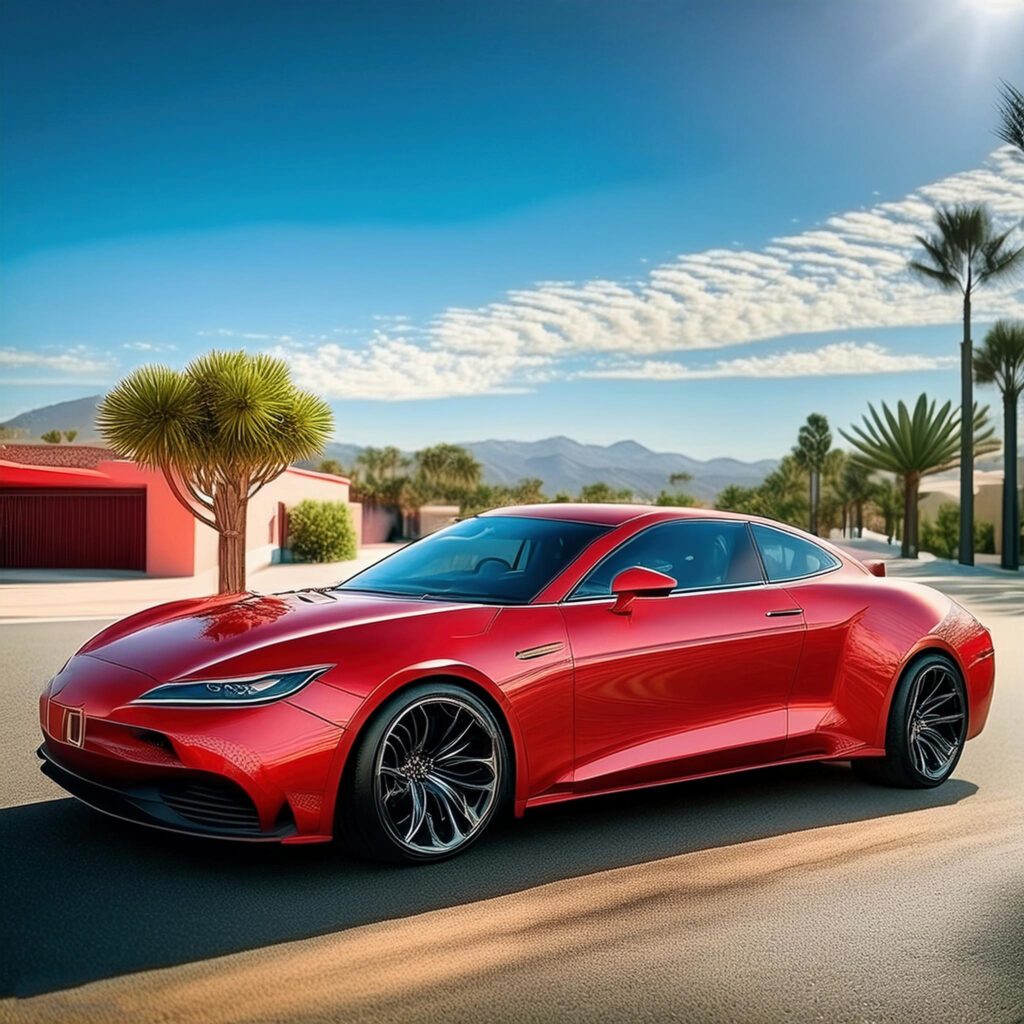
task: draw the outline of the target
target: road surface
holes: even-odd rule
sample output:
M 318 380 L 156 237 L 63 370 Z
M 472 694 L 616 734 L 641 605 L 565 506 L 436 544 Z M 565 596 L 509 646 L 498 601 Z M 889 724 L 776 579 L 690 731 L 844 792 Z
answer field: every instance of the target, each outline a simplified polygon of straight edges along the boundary
M 536 810 L 452 862 L 427 868 L 393 869 L 352 862 L 330 847 L 261 848 L 186 840 L 120 824 L 79 806 L 37 772 L 35 698 L 42 683 L 101 621 L 0 626 L 5 665 L 1 763 L 5 951 L 0 964 L 0 1020 L 61 1022 L 436 1021 L 909 1021 L 1020 1022 L 1024 1013 L 1024 581 L 980 572 L 942 580 L 942 586 L 992 628 L 997 648 L 997 691 L 988 727 L 967 749 L 952 780 L 937 790 L 907 792 L 863 785 L 843 764 L 790 766 Z M 925 578 L 939 571 L 933 563 L 894 571 Z

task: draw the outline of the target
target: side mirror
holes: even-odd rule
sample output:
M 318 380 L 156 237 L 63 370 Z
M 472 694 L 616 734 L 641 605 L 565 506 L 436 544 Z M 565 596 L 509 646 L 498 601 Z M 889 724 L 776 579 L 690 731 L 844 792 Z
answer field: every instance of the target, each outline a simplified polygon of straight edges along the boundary
M 627 614 L 635 598 L 639 596 L 666 596 L 677 587 L 677 580 L 672 577 L 654 570 L 641 567 L 634 567 L 623 570 L 615 577 L 612 584 L 612 592 L 617 598 L 610 611 L 616 614 Z
M 872 575 L 879 577 L 886 577 L 886 566 L 885 561 L 877 560 L 879 561 L 867 561 L 863 563 Z

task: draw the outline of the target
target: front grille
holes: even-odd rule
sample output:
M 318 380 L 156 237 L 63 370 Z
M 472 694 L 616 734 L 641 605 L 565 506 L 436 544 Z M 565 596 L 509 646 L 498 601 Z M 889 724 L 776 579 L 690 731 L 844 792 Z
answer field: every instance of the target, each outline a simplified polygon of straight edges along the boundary
M 252 801 L 241 788 L 228 781 L 210 780 L 173 780 L 160 785 L 160 796 L 164 803 L 182 817 L 196 824 L 212 828 L 237 832 L 260 832 L 258 813 Z

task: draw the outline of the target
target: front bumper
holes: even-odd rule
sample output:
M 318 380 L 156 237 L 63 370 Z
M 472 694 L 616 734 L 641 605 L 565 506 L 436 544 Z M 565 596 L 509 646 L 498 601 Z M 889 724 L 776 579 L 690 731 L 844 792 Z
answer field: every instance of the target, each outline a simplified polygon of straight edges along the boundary
M 342 727 L 285 700 L 247 708 L 155 707 L 131 704 L 130 697 L 149 681 L 138 681 L 129 670 L 86 657 L 74 659 L 40 698 L 40 720 L 44 741 L 39 750 L 44 773 L 75 797 L 102 812 L 137 823 L 193 835 L 291 843 L 324 841 L 331 837 L 330 801 L 326 791 L 332 763 L 344 733 Z
M 73 796 L 94 809 L 122 820 L 188 835 L 250 841 L 281 841 L 298 834 L 294 818 L 286 802 L 282 807 L 277 827 L 270 831 L 262 830 L 256 806 L 241 787 L 220 778 L 197 773 L 190 778 L 171 779 L 147 784 L 114 784 L 84 777 L 59 762 L 59 756 L 44 743 L 38 749 L 42 772 Z

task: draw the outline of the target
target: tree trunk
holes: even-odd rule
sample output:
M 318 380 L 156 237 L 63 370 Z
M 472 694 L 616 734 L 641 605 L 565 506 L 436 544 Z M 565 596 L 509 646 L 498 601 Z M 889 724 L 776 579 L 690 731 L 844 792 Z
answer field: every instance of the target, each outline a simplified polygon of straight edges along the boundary
M 218 547 L 219 593 L 243 593 L 246 588 L 246 569 L 245 565 L 248 480 L 221 482 L 214 497 L 214 513 L 219 535 Z
M 815 513 L 815 487 L 814 470 L 812 466 L 808 471 L 809 483 L 809 521 L 808 531 L 812 534 L 816 534 Z
M 969 278 L 964 297 L 963 318 L 963 338 L 961 352 L 961 427 L 959 564 L 974 565 L 974 518 L 973 473 L 974 464 L 973 443 L 973 370 L 971 328 L 971 284 Z
M 1002 513 L 1002 541 L 1001 564 L 1003 568 L 1015 571 L 1019 568 L 1020 514 L 1017 480 L 1017 403 L 1019 396 L 1008 390 L 1003 396 L 1004 414 L 1004 471 Z
M 917 559 L 918 555 L 918 505 L 919 473 L 906 473 L 904 480 L 904 511 L 901 550 L 901 557 Z

